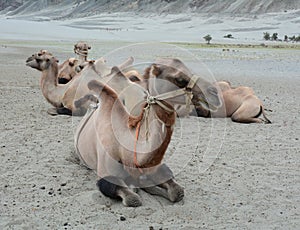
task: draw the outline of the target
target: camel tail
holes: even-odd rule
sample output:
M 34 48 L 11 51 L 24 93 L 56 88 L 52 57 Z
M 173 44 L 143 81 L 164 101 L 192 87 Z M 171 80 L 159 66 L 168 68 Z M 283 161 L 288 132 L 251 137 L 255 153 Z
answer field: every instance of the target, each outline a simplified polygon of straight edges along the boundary
M 271 124 L 272 123 L 266 116 L 265 110 L 262 105 L 261 108 L 262 114 L 264 118 L 264 122 L 268 124 Z

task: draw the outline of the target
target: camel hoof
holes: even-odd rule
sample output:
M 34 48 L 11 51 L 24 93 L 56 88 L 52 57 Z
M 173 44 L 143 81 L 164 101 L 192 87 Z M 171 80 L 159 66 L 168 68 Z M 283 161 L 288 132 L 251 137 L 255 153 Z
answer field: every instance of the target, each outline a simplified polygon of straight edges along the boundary
M 123 202 L 124 206 L 131 207 L 137 207 L 142 205 L 142 202 L 139 196 L 140 195 L 135 194 L 131 194 L 129 195 L 128 195 L 124 198 L 122 202 Z
M 51 108 L 47 110 L 47 113 L 50 115 L 54 116 L 58 115 L 57 109 L 55 108 Z
M 170 201 L 175 202 L 173 203 L 178 202 L 182 200 L 184 196 L 184 190 L 180 185 L 176 184 L 174 187 L 170 188 L 170 190 L 168 192 Z

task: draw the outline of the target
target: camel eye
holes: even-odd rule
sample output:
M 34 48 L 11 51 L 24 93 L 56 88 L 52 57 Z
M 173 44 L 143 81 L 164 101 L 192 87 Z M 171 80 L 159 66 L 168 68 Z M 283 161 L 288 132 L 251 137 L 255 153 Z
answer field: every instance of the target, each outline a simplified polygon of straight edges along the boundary
M 188 83 L 188 81 L 183 78 L 180 77 L 175 79 L 175 83 L 180 87 L 183 87 L 187 85 Z

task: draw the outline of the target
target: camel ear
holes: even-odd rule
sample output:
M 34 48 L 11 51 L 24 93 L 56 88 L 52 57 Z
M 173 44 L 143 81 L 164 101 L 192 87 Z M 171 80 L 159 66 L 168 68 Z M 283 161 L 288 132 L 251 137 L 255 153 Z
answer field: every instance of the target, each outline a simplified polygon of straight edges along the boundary
M 75 64 L 76 59 L 74 58 L 70 58 L 69 60 L 69 64 L 72 68 Z
M 114 90 L 113 90 L 109 87 L 101 82 L 96 80 L 93 80 L 88 83 L 88 88 L 93 91 L 99 95 L 102 95 L 103 93 L 114 98 L 115 100 L 117 97 L 117 95 Z
M 161 71 L 159 67 L 155 64 L 153 64 L 150 69 L 150 76 L 152 77 L 156 77 L 160 75 L 161 73 Z

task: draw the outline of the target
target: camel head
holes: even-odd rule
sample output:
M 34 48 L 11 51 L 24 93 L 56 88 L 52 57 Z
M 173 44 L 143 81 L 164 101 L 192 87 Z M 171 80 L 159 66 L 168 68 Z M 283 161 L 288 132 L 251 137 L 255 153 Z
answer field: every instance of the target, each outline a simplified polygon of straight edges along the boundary
M 169 92 L 178 89 L 185 89 L 188 94 L 192 94 L 192 103 L 196 106 L 200 105 L 209 110 L 213 111 L 217 109 L 221 105 L 221 101 L 219 97 L 219 93 L 217 89 L 214 85 L 198 76 L 192 74 L 190 70 L 179 59 L 166 58 L 158 60 L 147 69 L 144 77 L 145 79 L 149 78 L 150 83 L 150 78 L 159 79 L 159 83 L 154 83 L 155 94 L 160 94 L 165 92 Z M 172 103 L 177 104 L 186 104 L 186 98 L 183 96 L 178 96 L 168 100 Z
M 63 84 L 71 80 L 76 74 L 82 70 L 83 66 L 81 65 L 79 65 L 79 63 L 78 59 L 73 58 L 69 58 L 69 59 L 65 61 L 65 62 L 60 65 L 59 69 L 58 82 L 62 84 Z
M 41 71 L 48 69 L 51 64 L 56 63 L 59 61 L 50 53 L 48 51 L 44 52 L 46 50 L 41 50 L 41 51 L 29 57 L 26 61 L 26 65 L 30 67 L 38 70 Z
M 74 46 L 74 53 L 79 55 L 82 56 L 87 56 L 88 54 L 88 50 L 91 49 L 91 45 L 90 47 L 86 42 L 79 41 L 81 42 L 76 43 Z

